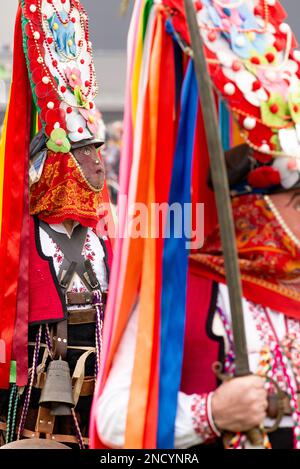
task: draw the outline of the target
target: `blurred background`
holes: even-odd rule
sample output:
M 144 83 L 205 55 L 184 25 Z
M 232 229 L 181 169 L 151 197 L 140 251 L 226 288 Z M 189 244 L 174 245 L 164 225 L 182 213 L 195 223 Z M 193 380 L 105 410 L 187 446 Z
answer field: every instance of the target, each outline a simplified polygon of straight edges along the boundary
M 120 0 L 82 0 L 83 5 L 85 6 L 90 17 L 91 37 L 94 47 L 94 56 L 97 75 L 100 88 L 97 105 L 101 110 L 108 129 L 105 156 L 108 176 L 111 182 L 112 191 L 115 184 L 116 192 L 118 188 L 117 182 L 118 176 L 120 149 L 122 138 L 122 124 L 126 70 L 126 42 L 131 13 L 134 0 L 130 0 L 130 7 L 126 16 L 120 16 Z M 11 73 L 12 51 L 14 21 L 18 0 L 1 0 L 0 31 L 0 127 L 4 115 L 8 93 Z M 289 15 L 289 23 L 293 28 L 300 42 L 300 0 L 281 0 Z

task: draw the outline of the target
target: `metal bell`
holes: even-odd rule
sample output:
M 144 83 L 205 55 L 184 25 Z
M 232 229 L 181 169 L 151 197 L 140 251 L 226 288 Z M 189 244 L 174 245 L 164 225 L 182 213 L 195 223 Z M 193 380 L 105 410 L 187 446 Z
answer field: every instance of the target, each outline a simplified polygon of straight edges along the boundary
M 72 384 L 69 365 L 66 361 L 60 360 L 54 360 L 48 365 L 47 375 L 44 387 L 42 391 L 39 403 L 43 406 L 50 408 L 50 414 L 57 416 L 67 416 L 71 415 L 71 410 L 74 404 L 72 389 Z

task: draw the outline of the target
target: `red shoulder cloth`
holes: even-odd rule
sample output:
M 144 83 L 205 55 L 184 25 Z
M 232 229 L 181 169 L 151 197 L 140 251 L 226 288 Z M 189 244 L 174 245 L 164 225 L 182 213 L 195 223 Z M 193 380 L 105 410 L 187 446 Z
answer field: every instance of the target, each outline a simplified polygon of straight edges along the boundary
M 64 301 L 56 276 L 52 258 L 44 255 L 42 251 L 40 240 L 38 219 L 31 217 L 30 228 L 30 251 L 29 274 L 29 324 L 38 323 L 57 322 L 63 320 L 65 316 L 66 307 Z

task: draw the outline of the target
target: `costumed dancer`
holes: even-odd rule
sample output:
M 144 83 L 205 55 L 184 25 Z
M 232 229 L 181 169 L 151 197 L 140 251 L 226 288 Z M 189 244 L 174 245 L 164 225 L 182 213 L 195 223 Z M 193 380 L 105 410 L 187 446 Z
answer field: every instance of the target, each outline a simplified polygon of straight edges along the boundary
M 76 0 L 21 0 L 19 4 L 15 31 L 14 68 L 10 101 L 2 138 L 3 186 L 1 246 L 1 296 L 0 333 L 4 350 L 0 365 L 0 387 L 9 391 L 1 391 L 1 422 L 2 444 L 25 438 L 45 439 L 86 448 L 87 443 L 90 408 L 96 377 L 99 371 L 103 324 L 111 257 L 110 243 L 103 230 L 104 224 L 100 222 L 104 204 L 108 202 L 104 170 L 100 147 L 104 142 L 104 126 L 94 101 L 98 91 L 89 32 L 89 19 L 81 3 Z
M 231 309 L 225 275 L 223 249 L 215 214 L 203 121 L 195 74 L 183 1 L 164 0 L 160 2 L 136 2 L 129 37 L 129 79 L 125 136 L 128 165 L 121 159 L 121 190 L 129 195 L 129 201 L 145 202 L 149 208 L 151 202 L 205 202 L 205 242 L 202 248 L 188 252 L 185 245 L 188 236 L 178 239 L 171 230 L 171 237 L 162 241 L 149 238 L 140 242 L 143 248 L 143 259 L 132 266 L 130 254 L 137 240 L 119 240 L 116 247 L 124 254 L 120 265 L 114 264 L 104 339 L 104 366 L 97 385 L 92 415 L 91 442 L 93 448 L 187 448 L 199 445 L 232 448 L 252 448 L 251 429 L 261 426 L 260 448 L 300 448 L 299 369 L 300 298 L 299 281 L 300 241 L 299 217 L 300 145 L 299 133 L 300 111 L 300 58 L 295 39 L 280 2 L 272 0 L 244 0 L 236 1 L 206 0 L 194 2 L 210 75 L 216 92 L 221 132 L 231 192 L 239 264 L 243 287 L 243 314 L 250 371 L 255 375 L 231 379 L 235 376 L 235 350 Z M 148 181 L 148 193 L 141 189 L 144 180 Z M 115 297 L 117 280 L 121 297 Z M 146 154 L 150 161 L 145 169 Z M 130 167 L 135 175 L 128 177 Z

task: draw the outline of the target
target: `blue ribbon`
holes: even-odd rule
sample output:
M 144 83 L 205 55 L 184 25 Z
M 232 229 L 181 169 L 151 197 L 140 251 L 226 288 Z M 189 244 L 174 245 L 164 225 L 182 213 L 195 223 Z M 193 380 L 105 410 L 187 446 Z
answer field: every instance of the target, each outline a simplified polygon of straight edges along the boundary
M 161 306 L 162 313 L 161 322 L 159 403 L 157 447 L 161 449 L 170 449 L 174 447 L 175 422 L 177 409 L 178 394 L 180 387 L 183 355 L 186 303 L 188 260 L 189 251 L 186 244 L 189 239 L 189 233 L 185 233 L 183 219 L 180 227 L 175 225 L 169 211 L 168 222 L 166 228 L 171 237 L 165 239 L 163 258 L 163 280 Z M 198 105 L 198 98 L 197 83 L 193 64 L 191 60 L 183 83 L 181 101 L 181 113 L 173 168 L 169 201 L 170 207 L 175 203 L 180 205 L 184 214 L 184 203 L 191 203 L 191 178 Z M 182 236 L 180 236 L 178 228 L 182 229 Z
M 223 100 L 220 100 L 219 109 L 219 127 L 221 131 L 221 138 L 224 151 L 228 150 L 230 147 L 230 114 L 226 105 Z

